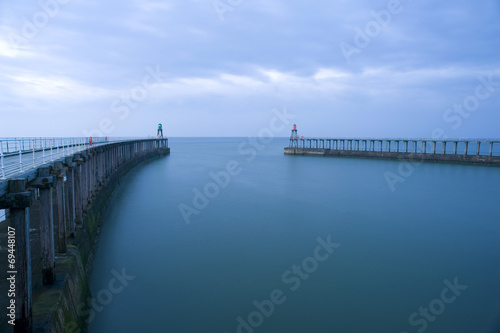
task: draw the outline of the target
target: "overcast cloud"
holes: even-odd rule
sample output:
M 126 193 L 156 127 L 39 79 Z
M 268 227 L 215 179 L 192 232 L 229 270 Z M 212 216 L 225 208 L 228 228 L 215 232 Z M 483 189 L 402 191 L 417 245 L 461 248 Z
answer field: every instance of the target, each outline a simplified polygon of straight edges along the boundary
M 307 136 L 389 137 L 431 137 L 437 128 L 448 137 L 499 137 L 500 113 L 500 0 L 473 1 L 387 0 L 329 0 L 311 2 L 291 0 L 250 0 L 92 1 L 74 0 L 12 1 L 0 0 L 0 136 L 82 136 L 86 135 L 131 136 L 156 135 L 156 124 L 162 122 L 167 136 L 252 136 L 268 125 L 273 109 L 285 109 L 295 115 L 300 134 Z

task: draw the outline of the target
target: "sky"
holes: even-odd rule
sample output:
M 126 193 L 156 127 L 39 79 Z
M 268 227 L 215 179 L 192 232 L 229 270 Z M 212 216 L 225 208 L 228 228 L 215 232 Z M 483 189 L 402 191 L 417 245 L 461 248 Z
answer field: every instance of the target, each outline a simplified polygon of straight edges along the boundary
M 70 0 L 14 1 L 0 0 L 0 137 L 28 137 L 89 136 L 130 137 L 156 135 L 157 124 L 162 123 L 166 137 L 237 137 L 256 136 L 269 126 L 276 112 L 290 114 L 289 121 L 297 124 L 300 135 L 311 137 L 438 138 L 500 138 L 500 0 L 469 1 L 391 0 L 319 0 L 314 2 L 293 0 L 119 0 Z M 291 124 L 273 129 L 275 136 L 289 136 Z

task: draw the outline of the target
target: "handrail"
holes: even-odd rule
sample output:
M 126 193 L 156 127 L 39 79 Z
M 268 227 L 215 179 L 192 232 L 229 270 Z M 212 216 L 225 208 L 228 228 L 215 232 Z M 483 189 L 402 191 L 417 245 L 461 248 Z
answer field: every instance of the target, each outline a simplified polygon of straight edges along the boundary
M 289 148 L 314 148 L 335 150 L 370 151 L 384 152 L 436 154 L 453 155 L 471 155 L 496 157 L 500 156 L 500 139 L 480 139 L 476 138 L 466 139 L 454 139 L 450 138 L 434 139 L 425 138 L 421 139 L 385 138 L 320 138 L 291 136 Z M 452 149 L 447 149 L 449 145 L 453 145 Z M 403 151 L 399 148 L 403 148 Z
M 104 145 L 117 142 L 148 139 L 149 138 L 125 137 L 92 137 L 91 144 L 88 137 L 70 137 L 66 138 L 60 137 L 26 137 L 24 138 L 0 138 L 0 180 L 4 180 L 15 175 L 42 165 L 76 153 L 91 147 Z

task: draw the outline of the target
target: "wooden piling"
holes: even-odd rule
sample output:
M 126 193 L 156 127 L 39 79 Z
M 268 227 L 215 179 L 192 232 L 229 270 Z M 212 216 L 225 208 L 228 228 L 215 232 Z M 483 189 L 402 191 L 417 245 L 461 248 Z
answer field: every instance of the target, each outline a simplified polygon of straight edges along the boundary
M 67 232 L 70 237 L 74 237 L 76 235 L 75 216 L 75 176 L 74 178 L 76 164 L 73 162 L 71 157 L 66 157 L 67 175 L 67 179 L 66 183 L 67 185 L 66 190 L 67 198 L 66 203 L 67 201 L 67 212 L 68 210 L 67 219 L 67 228 L 68 228 Z
M 91 183 L 92 187 L 91 192 L 91 196 L 93 197 L 95 196 L 97 191 L 96 182 L 96 154 L 98 154 L 94 151 L 93 150 L 92 157 L 92 170 Z
M 85 193 L 86 199 L 86 206 L 88 207 L 91 203 L 91 179 L 90 181 L 91 175 L 91 155 L 88 151 L 87 153 L 86 158 L 86 168 L 87 172 L 86 179 L 86 195 Z
M 54 173 L 56 177 L 55 189 L 56 199 L 54 203 L 54 210 L 55 212 L 54 217 L 55 223 L 58 228 L 58 253 L 67 253 L 66 234 L 66 220 L 64 212 L 65 210 L 65 202 L 64 183 L 65 171 L 61 162 L 57 160 L 54 164 Z
M 54 227 L 53 218 L 53 209 L 52 190 L 54 183 L 54 177 L 50 175 L 51 171 L 51 168 L 40 168 L 38 171 L 38 178 L 31 182 L 29 186 L 38 188 L 40 193 L 40 233 L 42 265 L 42 279 L 44 285 L 51 285 L 55 283 L 56 276 L 55 275 Z
M 15 257 L 14 262 L 7 267 L 7 279 L 16 286 L 16 292 L 11 300 L 15 302 L 15 314 L 13 330 L 14 333 L 30 333 L 33 331 L 32 318 L 32 281 L 31 262 L 30 239 L 30 229 L 29 210 L 33 196 L 31 192 L 27 191 L 27 181 L 24 179 L 9 180 L 8 186 L 9 188 L 9 193 L 0 199 L 0 209 L 8 209 L 10 222 L 7 235 L 11 239 L 15 240 L 12 248 Z M 5 252 L 10 252 L 11 246 Z
M 81 171 L 81 190 L 82 208 L 82 212 L 86 212 L 87 210 L 88 203 L 87 199 L 88 187 L 88 169 L 87 156 L 85 152 L 84 151 L 81 155 L 82 160 Z
M 74 178 L 74 184 L 75 184 L 74 188 L 75 210 L 75 224 L 81 224 L 83 219 L 82 202 L 82 180 L 81 173 L 83 160 L 78 155 L 74 155 L 77 157 L 73 160 L 76 162 L 76 168 L 74 169 L 75 173 Z

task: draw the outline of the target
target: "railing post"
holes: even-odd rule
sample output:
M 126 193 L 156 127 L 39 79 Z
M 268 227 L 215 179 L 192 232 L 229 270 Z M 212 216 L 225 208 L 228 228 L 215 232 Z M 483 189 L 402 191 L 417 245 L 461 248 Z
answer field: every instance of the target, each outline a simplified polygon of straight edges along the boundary
M 20 139 L 19 144 L 19 157 L 20 171 L 23 172 L 23 169 L 22 164 L 23 166 L 22 159 L 22 150 L 21 148 L 22 144 Z
M 35 146 L 36 142 L 34 141 L 35 139 L 33 141 L 32 154 L 33 164 L 33 168 L 37 167 L 36 166 L 35 159 Z
M 467 141 L 465 141 L 465 143 L 464 156 L 466 156 L 468 152 L 468 146 L 469 142 Z
M 490 141 L 490 148 L 489 155 L 491 158 L 493 151 L 493 141 Z
M 3 148 L 3 144 L 1 140 L 0 141 L 0 167 L 2 172 L 2 176 L 1 179 L 6 179 L 5 174 L 4 157 Z
M 45 141 L 43 138 L 41 141 L 42 157 L 42 163 L 45 164 L 45 149 L 44 151 L 45 145 Z
M 479 140 L 477 143 L 477 147 L 476 156 L 479 156 L 480 152 L 480 146 L 481 142 Z

